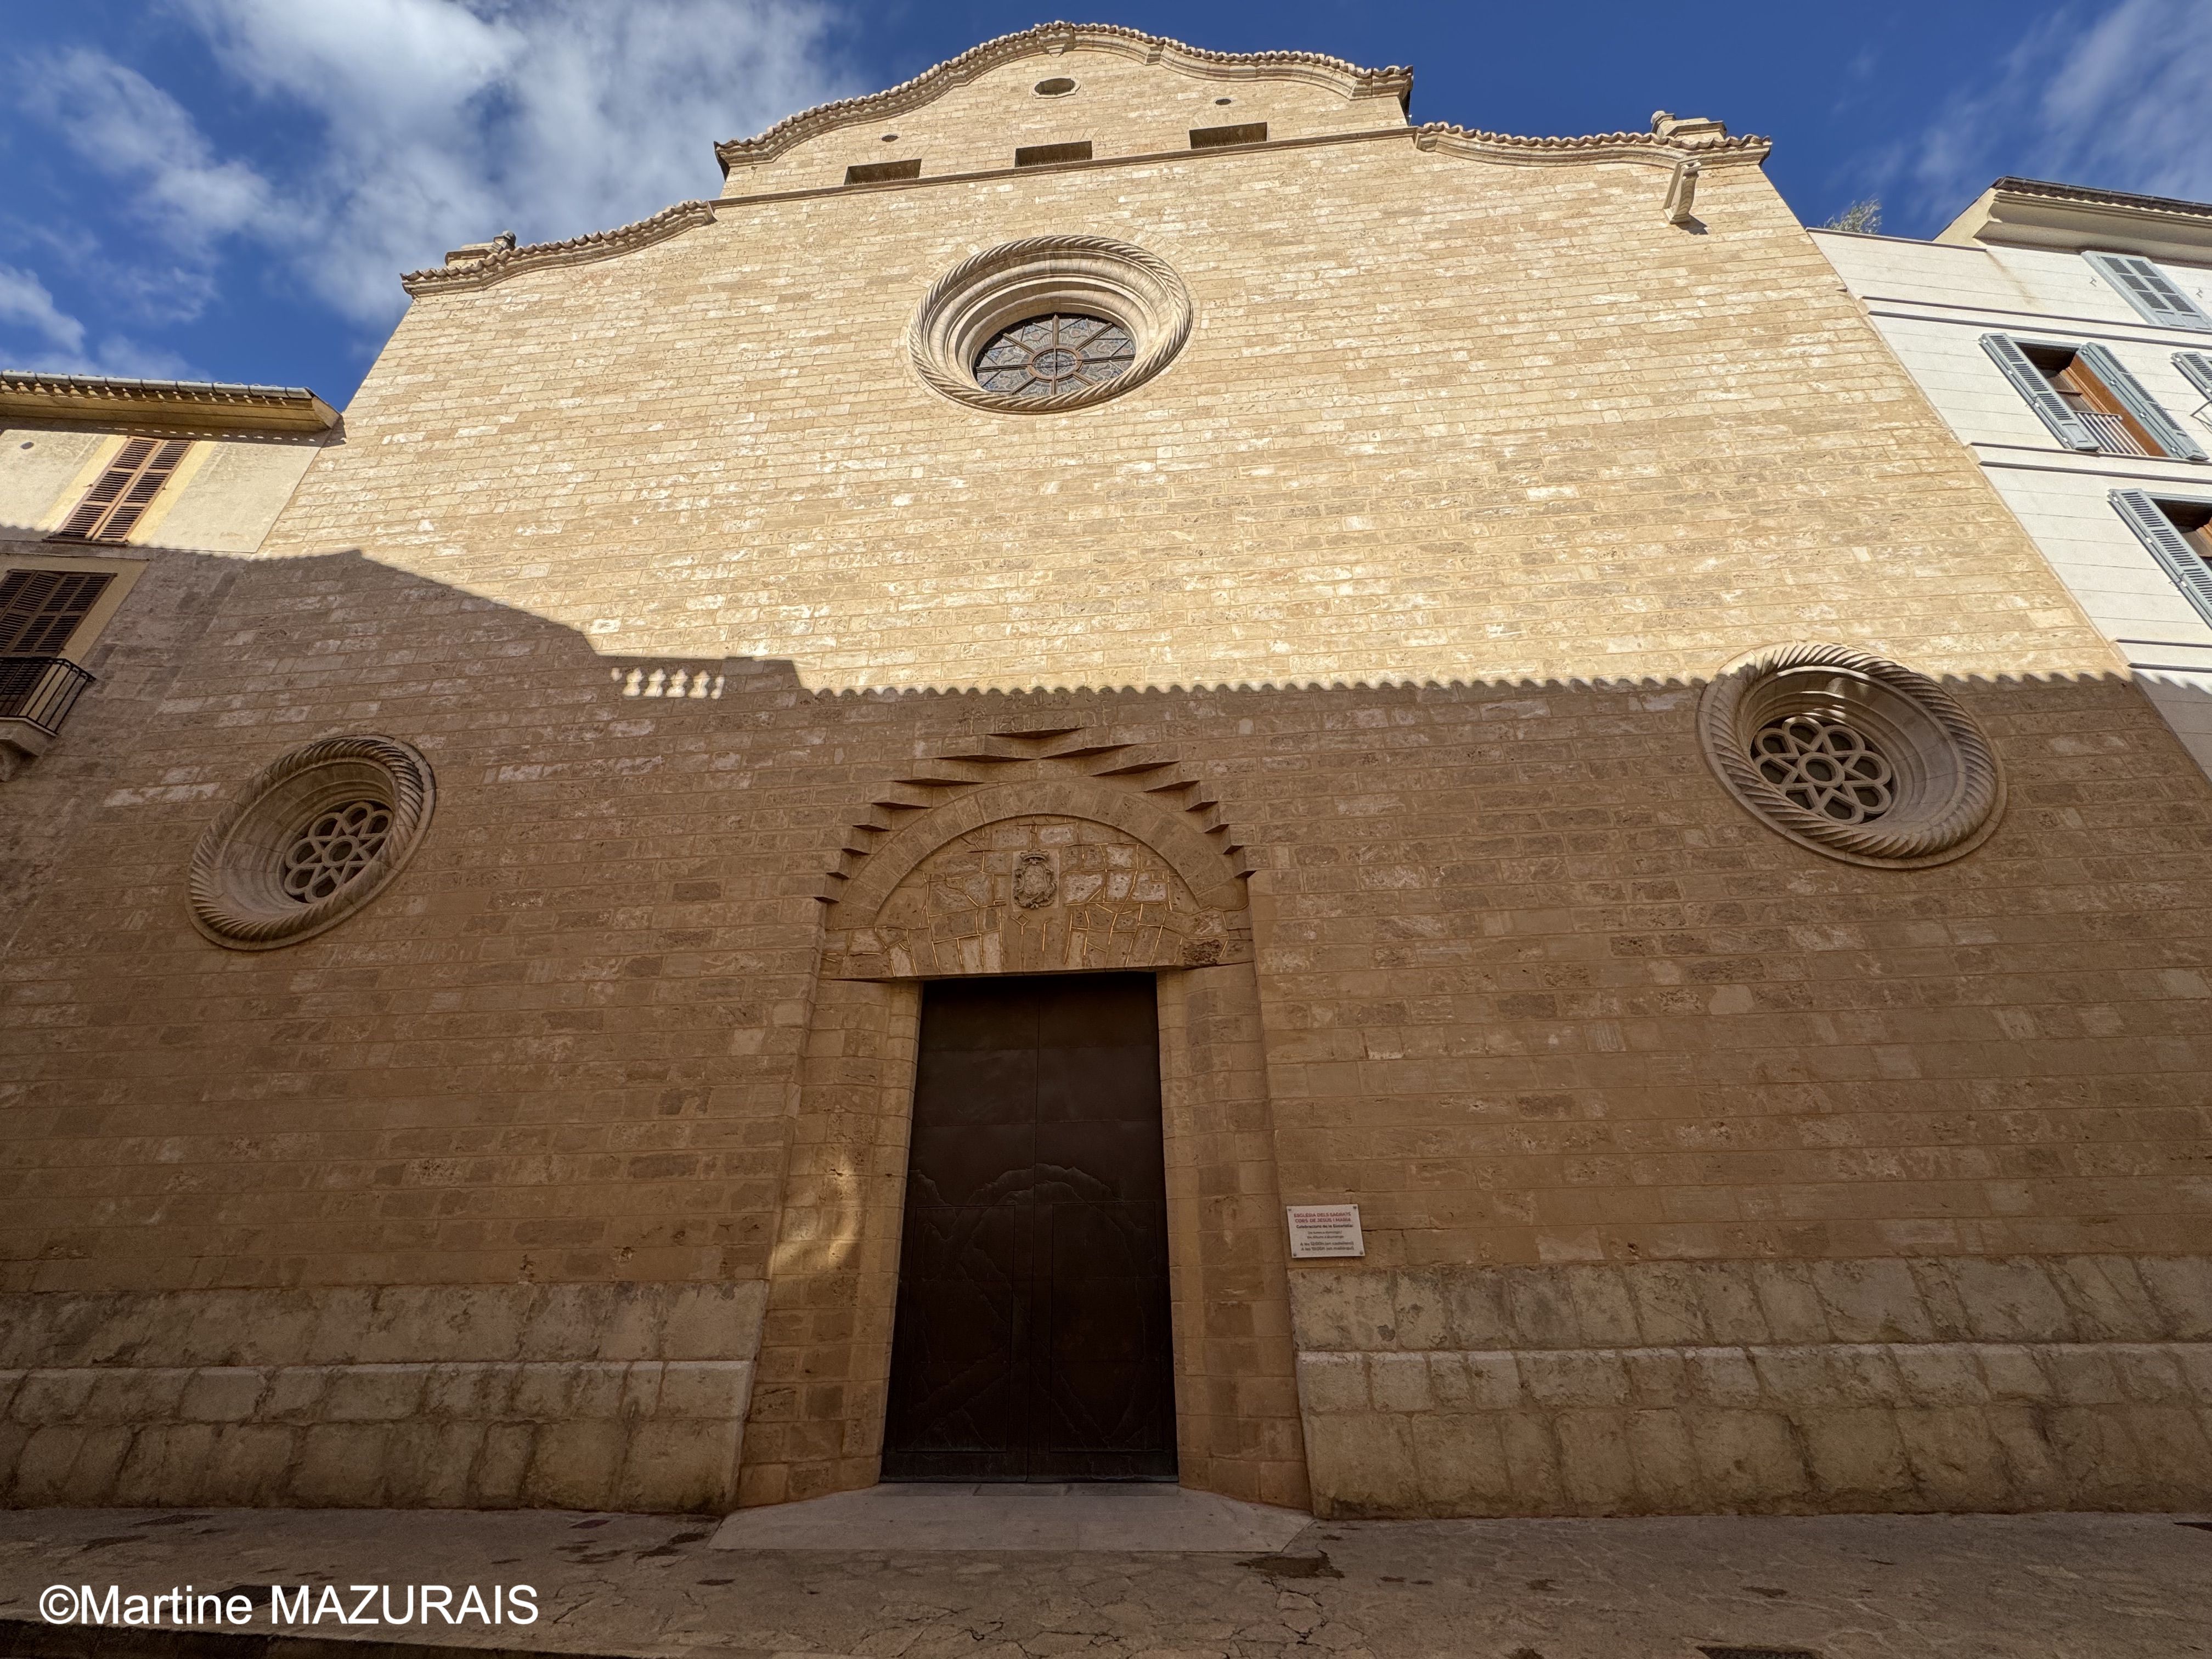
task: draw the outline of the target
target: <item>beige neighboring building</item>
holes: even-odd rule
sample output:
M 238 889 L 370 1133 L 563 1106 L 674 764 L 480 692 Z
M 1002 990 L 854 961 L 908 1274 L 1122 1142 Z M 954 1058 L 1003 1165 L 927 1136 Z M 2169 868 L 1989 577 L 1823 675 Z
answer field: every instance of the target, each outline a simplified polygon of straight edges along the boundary
M 2196 759 L 2212 775 L 2212 205 L 2008 177 L 1999 180 L 1931 242 L 1833 231 L 1812 233 L 1869 316 Z
M 19 815 L 21 785 L 1 797 L 0 949 L 35 896 L 35 887 L 114 763 L 119 738 L 145 719 L 170 681 L 172 648 L 192 629 L 191 604 L 130 605 L 133 587 L 155 561 L 220 571 L 258 546 L 319 449 L 335 435 L 336 412 L 305 388 L 168 381 L 0 370 L 0 785 L 53 748 L 66 722 L 76 738 L 40 766 L 71 805 L 41 819 Z
M 406 279 L 414 305 L 268 533 L 225 553 L 155 550 L 111 626 L 130 718 L 90 714 L 0 791 L 0 846 L 18 870 L 0 1070 L 0 1477 L 12 1502 L 732 1508 L 902 1480 L 1154 1479 L 1333 1516 L 2200 1507 L 2212 1473 L 2211 787 L 1765 179 L 1765 142 L 1668 116 L 1644 131 L 1539 140 L 1407 119 L 1411 75 L 1296 52 L 1223 56 L 1121 28 L 1045 26 L 720 148 L 726 191 L 599 237 L 467 248 Z
M 116 644 L 106 631 L 155 550 L 234 556 L 255 550 L 337 421 L 336 412 L 305 388 L 151 380 L 0 370 L 0 781 L 47 749 Z

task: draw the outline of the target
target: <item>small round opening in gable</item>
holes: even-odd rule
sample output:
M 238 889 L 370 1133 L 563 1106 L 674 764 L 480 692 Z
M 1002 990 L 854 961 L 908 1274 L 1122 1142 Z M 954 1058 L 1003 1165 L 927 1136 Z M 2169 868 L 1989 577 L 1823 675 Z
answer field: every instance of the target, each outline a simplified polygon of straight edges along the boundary
M 1192 310 L 1187 291 L 1172 269 L 1144 251 L 1101 237 L 1048 235 L 1003 245 L 977 254 L 942 276 L 922 302 L 909 328 L 909 354 L 923 380 L 948 398 L 1000 412 L 1038 413 L 1073 410 L 1132 390 L 1164 369 L 1188 337 Z
M 326 738 L 289 752 L 258 774 L 201 836 L 191 865 L 189 899 L 192 918 L 202 934 L 229 948 L 258 950 L 293 943 L 335 925 L 368 902 L 396 876 L 420 842 L 434 806 L 434 787 L 428 762 L 410 745 L 385 737 L 353 736 Z
M 1994 830 L 2002 805 L 2002 784 L 1987 741 L 1961 706 L 1932 679 L 1892 662 L 1835 645 L 1806 643 L 1757 652 L 1729 665 L 1706 690 L 1699 706 L 1700 739 L 1713 771 L 1740 804 L 1776 830 L 1808 848 L 1852 862 L 1900 868 L 1942 863 L 1972 850 Z
M 1077 83 L 1073 79 L 1064 76 L 1056 76 L 1040 81 L 1032 88 L 1036 95 L 1049 97 L 1063 96 L 1076 90 Z

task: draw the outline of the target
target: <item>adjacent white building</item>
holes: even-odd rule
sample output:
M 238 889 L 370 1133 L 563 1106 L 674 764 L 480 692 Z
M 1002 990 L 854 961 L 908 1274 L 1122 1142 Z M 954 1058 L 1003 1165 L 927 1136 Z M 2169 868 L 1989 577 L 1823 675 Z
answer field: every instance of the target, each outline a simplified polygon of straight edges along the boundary
M 2119 649 L 2141 684 L 2208 774 L 2212 773 L 2212 205 L 2002 178 L 1932 241 L 1822 230 L 1814 238 L 1921 387 L 1980 464 L 2085 610 Z

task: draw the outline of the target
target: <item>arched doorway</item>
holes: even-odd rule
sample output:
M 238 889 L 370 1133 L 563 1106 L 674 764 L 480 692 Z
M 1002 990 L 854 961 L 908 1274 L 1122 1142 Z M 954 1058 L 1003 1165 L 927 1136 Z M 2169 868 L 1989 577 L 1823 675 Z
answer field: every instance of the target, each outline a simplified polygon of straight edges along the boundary
M 893 1356 L 907 1249 L 910 1150 L 922 1151 L 933 1109 L 920 1102 L 923 1138 L 915 1139 L 927 999 L 957 996 L 932 988 L 1060 977 L 1076 1000 L 1109 978 L 1145 985 L 1152 997 L 1158 1085 L 1160 1176 L 1171 1313 L 1174 1458 L 1100 1474 L 1177 1475 L 1184 1485 L 1255 1501 L 1305 1507 L 1307 1494 L 1249 914 L 1237 867 L 1189 818 L 1139 790 L 1037 762 L 1009 765 L 983 786 L 933 792 L 875 844 L 830 906 L 786 1158 L 787 1178 L 740 1490 L 750 1505 L 872 1485 L 885 1470 L 886 1429 L 897 1410 Z M 995 1448 L 1040 1479 L 1088 1448 L 1061 1441 Z M 902 1455 L 963 1448 L 892 1440 L 890 1474 L 922 1473 Z M 1034 1182 L 1042 1158 L 985 1174 Z M 994 1363 L 1037 1364 L 1033 1345 Z M 1048 1375 L 1031 1386 L 1063 1389 L 1070 1378 Z M 1142 1297 L 1125 1285 L 1124 1309 Z

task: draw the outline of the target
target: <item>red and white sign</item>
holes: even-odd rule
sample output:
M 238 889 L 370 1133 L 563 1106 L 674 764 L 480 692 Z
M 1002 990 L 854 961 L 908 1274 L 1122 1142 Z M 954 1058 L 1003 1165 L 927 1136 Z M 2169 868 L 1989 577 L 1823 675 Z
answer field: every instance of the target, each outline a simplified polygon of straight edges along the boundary
M 1292 1259 L 1364 1256 L 1358 1208 L 1356 1205 L 1339 1205 L 1292 1206 L 1286 1207 Z

